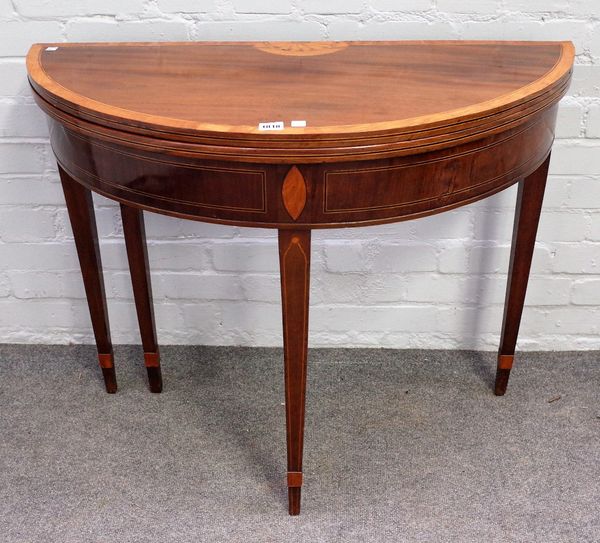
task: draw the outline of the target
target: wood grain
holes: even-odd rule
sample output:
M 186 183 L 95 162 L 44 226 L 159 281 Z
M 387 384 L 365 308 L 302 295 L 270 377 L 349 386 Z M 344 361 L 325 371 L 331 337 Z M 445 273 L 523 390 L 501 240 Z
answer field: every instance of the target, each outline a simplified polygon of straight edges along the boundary
M 525 118 L 524 112 L 536 111 L 550 98 L 555 101 L 561 97 L 570 78 L 574 52 L 571 42 L 438 42 L 349 42 L 331 54 L 303 56 L 275 55 L 264 52 L 265 43 L 85 44 L 52 44 L 59 49 L 47 52 L 45 43 L 32 46 L 27 59 L 30 80 L 38 96 L 59 110 L 103 127 L 180 142 L 186 139 L 207 157 L 228 156 L 240 160 L 304 162 L 323 157 L 325 149 L 334 155 L 347 154 L 389 152 L 417 143 L 422 148 L 429 144 L 444 147 L 458 139 L 489 134 L 516 115 L 516 120 Z M 260 132 L 259 122 L 286 121 L 284 131 Z M 307 128 L 290 128 L 293 119 L 307 120 Z M 331 42 L 309 47 L 329 50 L 336 45 Z M 273 43 L 271 47 L 290 48 L 290 44 Z M 175 88 L 178 100 L 170 99 Z
M 306 181 L 297 167 L 293 166 L 283 180 L 282 193 L 283 204 L 292 219 L 296 221 L 301 214 L 305 207 L 307 198 L 307 194 Z
M 279 230 L 279 246 L 283 323 L 286 412 L 288 472 L 288 484 L 289 515 L 297 515 L 300 511 L 305 403 L 307 364 L 309 290 L 310 278 L 310 231 L 301 231 Z
M 105 384 L 106 392 L 111 393 L 117 392 L 117 385 L 109 323 L 102 266 L 94 208 L 91 192 L 86 188 L 74 180 L 59 166 L 59 173 L 72 229 L 79 261 L 98 353 L 98 357 Z
M 198 220 L 244 226 L 303 229 L 359 226 L 405 220 L 441 212 L 484 198 L 507 187 L 533 172 L 546 157 L 553 142 L 557 107 L 554 103 L 520 126 L 508 128 L 495 135 L 439 151 L 399 156 L 387 159 L 338 163 L 301 164 L 296 167 L 306 186 L 306 201 L 301 214 L 295 219 L 286 207 L 283 194 L 290 168 L 280 164 L 249 164 L 234 162 L 201 160 L 186 153 L 176 154 L 164 149 L 145 150 L 99 140 L 79 132 L 69 123 L 52 119 L 50 123 L 53 150 L 61 166 L 82 184 L 110 198 L 154 212 Z M 287 202 L 296 201 L 291 190 Z M 302 187 L 297 179 L 292 186 Z
M 121 204 L 121 213 L 124 236 L 130 271 L 136 309 L 144 353 L 144 360 L 149 381 L 150 390 L 155 393 L 160 393 L 162 389 L 162 378 L 158 345 L 156 334 L 150 272 L 148 257 L 143 212 L 136 208 Z
M 549 155 L 541 166 L 529 176 L 521 181 L 519 185 L 515 214 L 507 288 L 495 386 L 495 395 L 501 395 L 505 394 L 514 356 L 517 339 L 522 315 L 537 232 L 542 206 L 550 159 Z

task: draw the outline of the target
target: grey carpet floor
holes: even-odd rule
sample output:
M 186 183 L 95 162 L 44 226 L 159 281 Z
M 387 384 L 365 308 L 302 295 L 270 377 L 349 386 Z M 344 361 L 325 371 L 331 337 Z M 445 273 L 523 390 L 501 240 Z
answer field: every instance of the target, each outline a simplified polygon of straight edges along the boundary
M 521 353 L 505 398 L 494 397 L 491 391 L 495 361 L 494 354 L 469 352 L 322 349 L 310 351 L 305 446 L 305 479 L 301 517 L 288 517 L 284 483 L 285 441 L 281 349 L 163 347 L 162 352 L 165 387 L 161 396 L 147 391 L 140 347 L 116 347 L 118 394 L 105 394 L 92 346 L 30 346 L 0 345 L 0 540 L 4 542 L 331 542 L 600 542 L 600 353 Z

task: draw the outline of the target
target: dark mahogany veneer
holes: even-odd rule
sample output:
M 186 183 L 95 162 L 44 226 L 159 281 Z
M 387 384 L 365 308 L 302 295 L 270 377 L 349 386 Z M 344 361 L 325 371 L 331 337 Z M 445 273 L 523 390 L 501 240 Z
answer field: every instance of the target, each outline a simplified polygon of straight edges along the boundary
M 27 66 L 35 100 L 49 117 L 52 148 L 56 156 L 82 270 L 106 391 L 116 392 L 116 382 L 91 190 L 120 202 L 136 306 L 151 391 L 162 391 L 142 209 L 199 221 L 279 229 L 279 239 L 284 343 L 289 505 L 290 515 L 300 511 L 308 326 L 311 229 L 380 224 L 434 214 L 487 197 L 517 182 L 519 187 L 495 394 L 504 395 L 512 366 L 554 135 L 557 105 L 570 83 L 574 52 L 571 42 L 432 42 L 224 43 L 153 43 L 35 44 L 29 52 Z M 283 130 L 259 130 L 259 123 L 284 121 Z M 290 126 L 292 120 L 306 120 L 305 127 Z

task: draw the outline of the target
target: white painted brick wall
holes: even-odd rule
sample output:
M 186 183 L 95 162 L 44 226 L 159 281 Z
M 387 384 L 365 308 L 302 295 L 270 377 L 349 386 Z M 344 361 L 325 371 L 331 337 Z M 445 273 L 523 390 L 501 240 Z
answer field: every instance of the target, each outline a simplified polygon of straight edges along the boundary
M 29 95 L 23 58 L 30 44 L 37 41 L 303 39 L 570 39 L 576 44 L 577 57 L 572 86 L 559 111 L 557 137 L 520 340 L 522 349 L 600 349 L 600 3 L 596 0 L 157 0 L 0 0 L 0 342 L 93 342 L 75 250 L 43 117 Z M 313 234 L 313 269 L 311 295 L 311 346 L 363 346 L 496 349 L 501 321 L 515 193 L 513 188 L 486 200 L 443 215 L 380 227 L 318 231 Z M 281 334 L 277 248 L 275 231 L 210 225 L 146 214 L 159 339 L 163 343 L 281 345 Z M 117 205 L 95 196 L 114 342 L 139 342 Z

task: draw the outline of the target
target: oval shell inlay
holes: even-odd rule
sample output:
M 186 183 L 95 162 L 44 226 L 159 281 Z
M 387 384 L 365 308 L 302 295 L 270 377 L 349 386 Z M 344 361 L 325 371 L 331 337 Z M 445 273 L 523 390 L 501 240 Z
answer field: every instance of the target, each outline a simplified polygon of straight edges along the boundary
M 265 52 L 278 55 L 293 56 L 312 56 L 323 55 L 337 52 L 348 47 L 348 43 L 344 42 L 265 42 L 254 45 L 256 48 Z
M 295 220 L 300 216 L 306 204 L 307 192 L 306 183 L 301 173 L 297 167 L 293 166 L 286 175 L 282 187 L 282 196 L 284 205 L 289 215 Z

